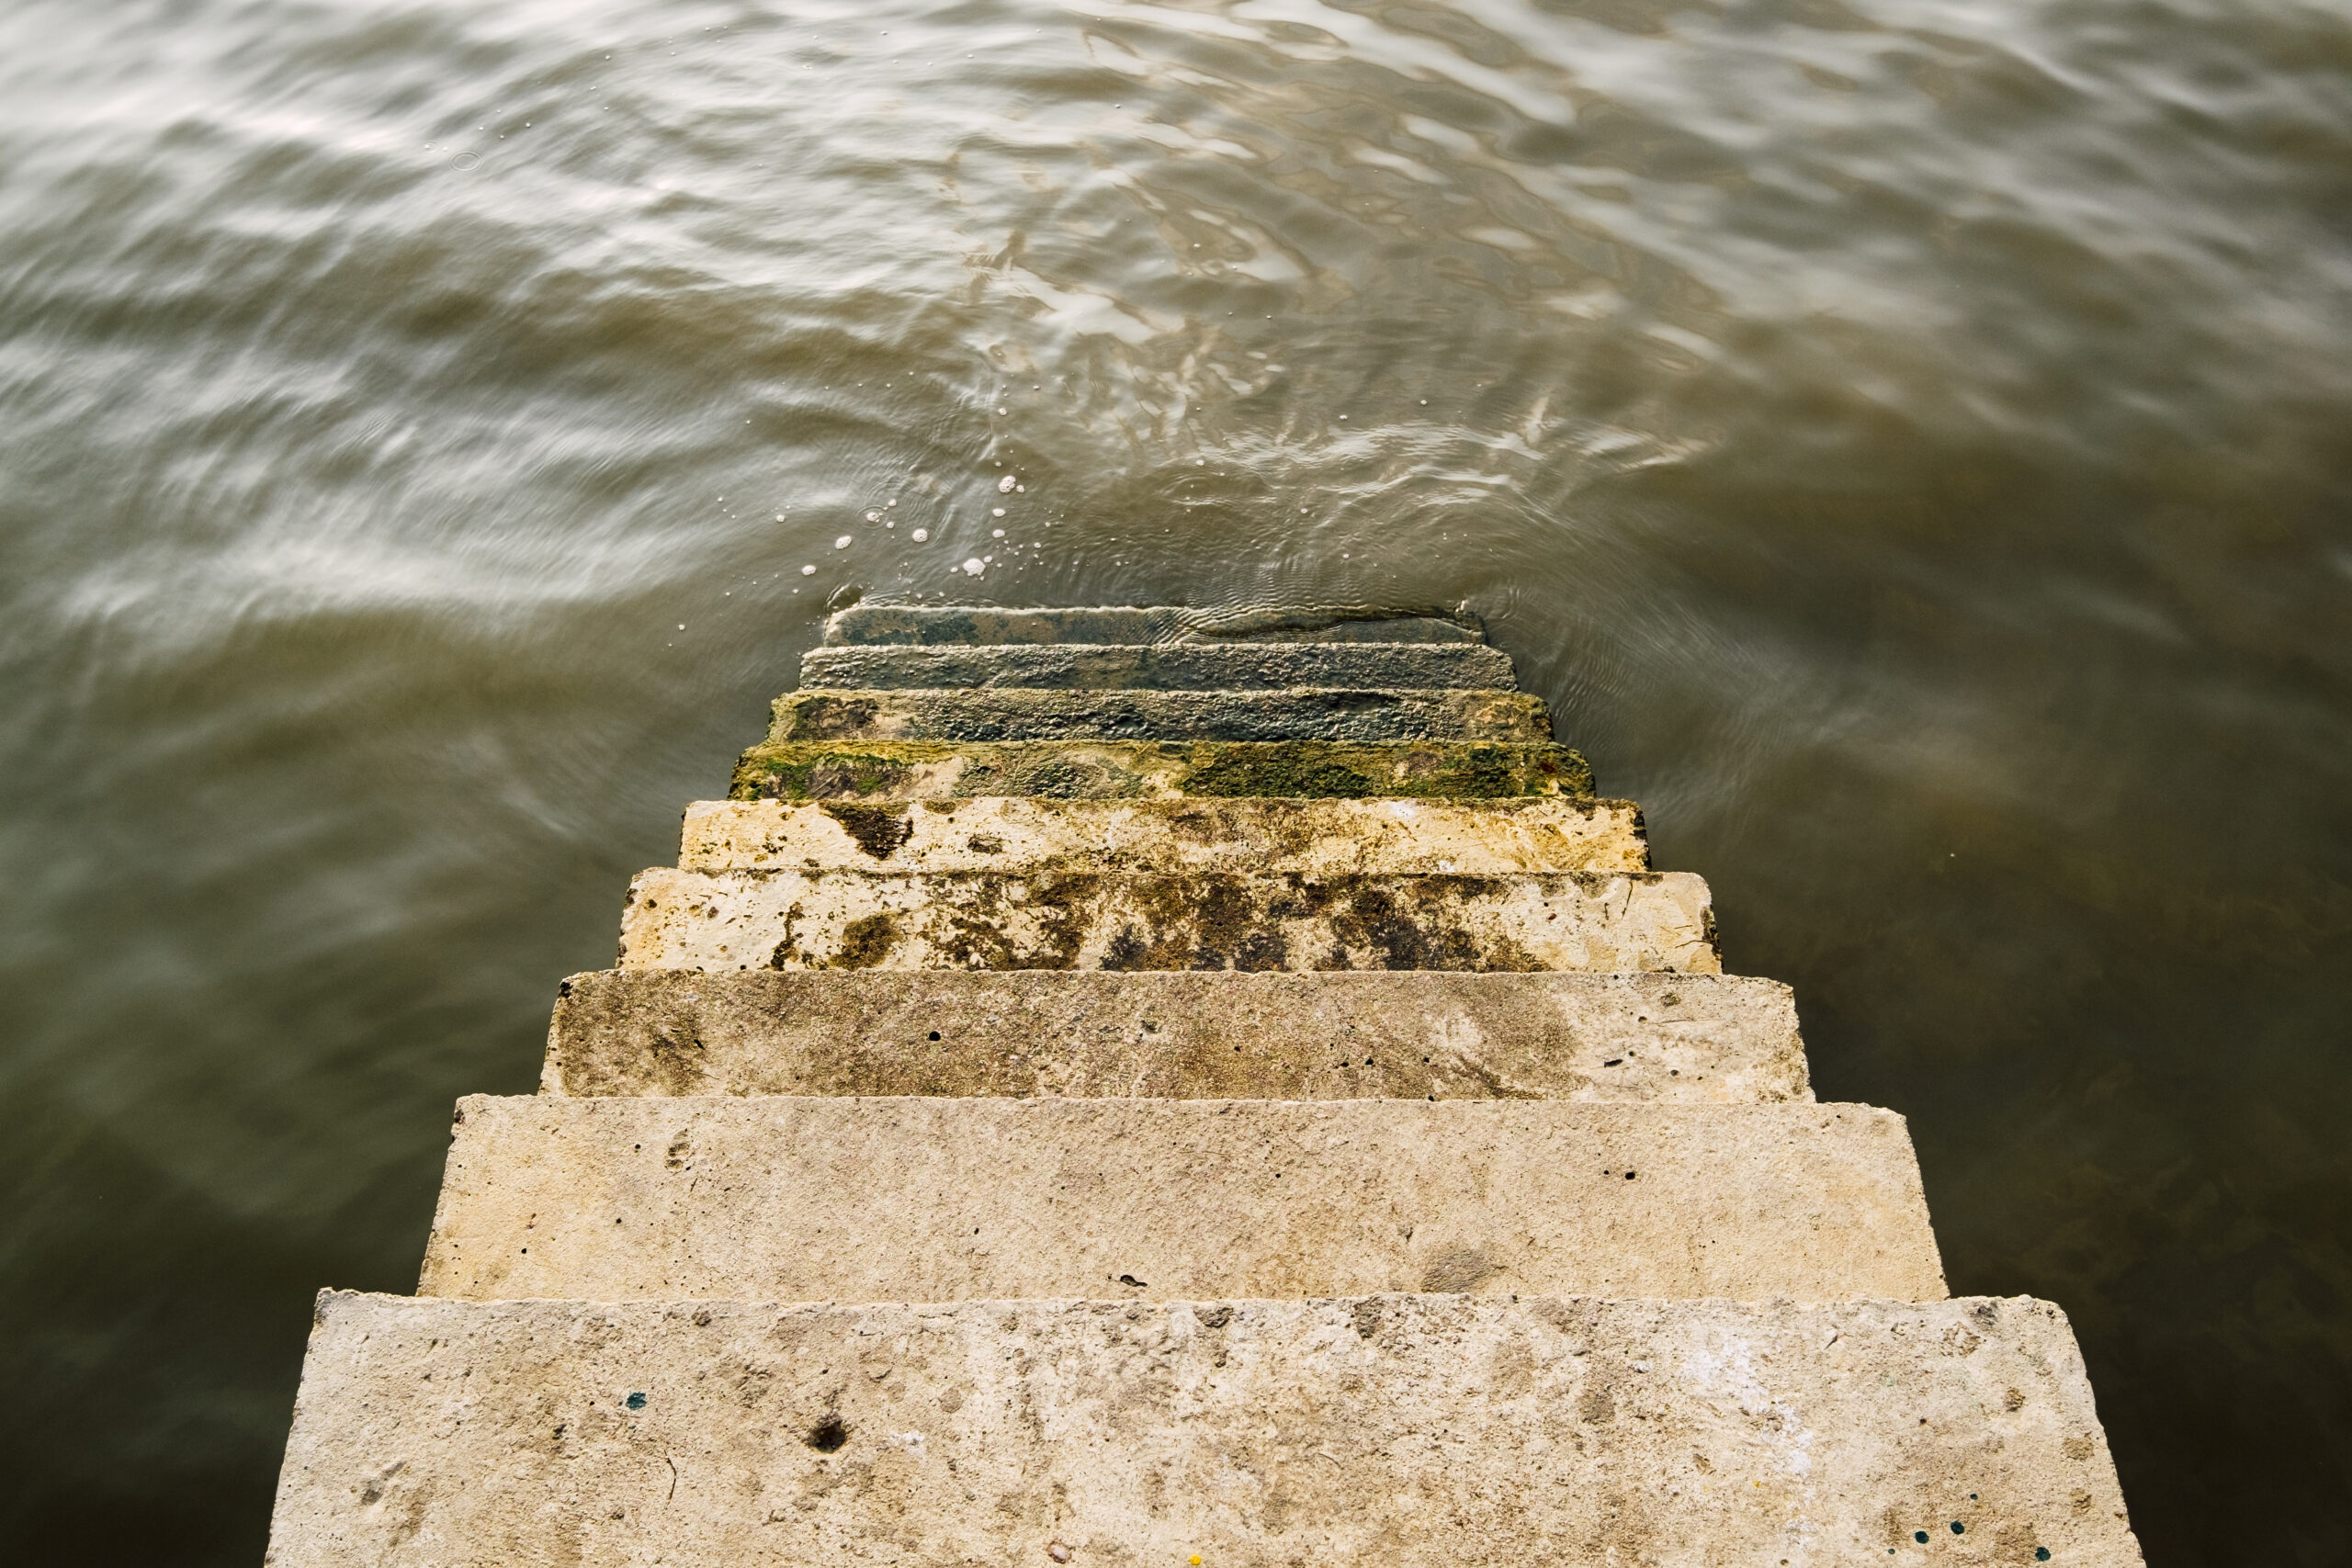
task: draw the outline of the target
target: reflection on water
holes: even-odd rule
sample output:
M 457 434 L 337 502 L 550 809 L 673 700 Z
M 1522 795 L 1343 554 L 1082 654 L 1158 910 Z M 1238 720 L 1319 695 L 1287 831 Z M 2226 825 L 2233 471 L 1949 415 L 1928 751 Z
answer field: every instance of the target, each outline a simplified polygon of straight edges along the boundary
M 1916 0 L 846 4 L 23 3 L 0 20 L 0 1075 L 14 1133 L 0 1161 L 0 1335 L 15 1399 L 3 1523 L 44 1561 L 251 1562 L 257 1555 L 314 1286 L 411 1287 L 457 1092 L 528 1089 L 555 978 L 607 961 L 627 874 L 670 856 L 679 804 L 715 792 L 832 595 L 1189 604 L 1220 615 L 1311 603 L 1471 604 L 1617 792 L 1645 802 L 1662 863 L 1713 876 L 1734 966 L 1797 984 L 1821 1091 L 1908 1112 L 1956 1289 L 2051 1295 L 2073 1313 L 2154 1562 L 2341 1562 L 2352 1444 L 2345 1043 L 2352 908 L 2352 20 L 2296 0 L 2073 0 L 1997 8 Z

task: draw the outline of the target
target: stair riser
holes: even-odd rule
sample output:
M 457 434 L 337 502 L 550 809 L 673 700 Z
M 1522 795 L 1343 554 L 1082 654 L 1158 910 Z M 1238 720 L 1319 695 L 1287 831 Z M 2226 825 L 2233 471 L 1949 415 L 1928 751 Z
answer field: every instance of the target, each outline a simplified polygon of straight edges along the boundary
M 1013 795 L 1067 799 L 1242 797 L 1479 799 L 1591 795 L 1591 772 L 1582 757 L 1566 746 L 1479 743 L 1335 744 L 1321 742 L 767 742 L 743 754 L 729 792 L 734 799 L 904 800 Z
M 1316 740 L 1366 743 L 1431 739 L 1545 742 L 1554 739 L 1548 710 L 1540 698 L 1510 691 L 1281 691 L 1205 692 L 1166 691 L 1061 692 L 989 689 L 786 694 L 775 701 L 769 740 L 896 740 L 1161 739 L 1245 741 Z
M 888 874 L 849 873 L 695 873 L 659 867 L 639 874 L 624 913 L 618 966 L 626 968 L 1190 970 L 1309 971 L 1385 969 L 1721 972 L 1705 883 L 1690 874 L 1304 878 L 1139 874 Z
M 566 982 L 551 1024 L 542 1093 L 579 1095 L 1041 1095 L 1186 1099 L 1538 1099 L 1625 1103 L 1745 1104 L 1812 1099 L 1789 988 L 1770 980 L 1719 976 L 1387 974 L 729 973 L 637 970 L 577 975 Z
M 1483 1101 L 1187 1101 L 1124 1100 L 571 1100 L 474 1097 L 462 1101 L 419 1293 L 472 1298 L 951 1300 L 1128 1294 L 1141 1298 L 1323 1295 L 1409 1289 L 1752 1299 L 1939 1298 L 1946 1292 L 1903 1119 L 1868 1107 L 1797 1105 L 1700 1109 Z
M 698 802 L 686 808 L 679 866 L 693 871 L 884 869 L 936 873 L 1062 871 L 1333 874 L 1470 874 L 1647 871 L 1647 842 L 1639 810 L 1630 804 L 1564 797 L 1476 804 L 1284 800 L 1066 802 L 1021 797 L 987 797 L 962 802 L 885 803 Z

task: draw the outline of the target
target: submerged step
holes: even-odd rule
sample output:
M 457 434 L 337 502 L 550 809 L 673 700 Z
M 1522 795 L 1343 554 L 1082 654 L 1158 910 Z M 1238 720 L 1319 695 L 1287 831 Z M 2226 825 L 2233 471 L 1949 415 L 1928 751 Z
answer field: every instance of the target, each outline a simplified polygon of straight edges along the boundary
M 1194 644 L 940 647 L 821 647 L 802 657 L 799 680 L 801 689 L 1015 688 L 1073 690 L 1149 689 L 1210 691 L 1301 688 L 1390 689 L 1513 689 L 1515 680 L 1511 660 L 1498 649 L 1474 644 L 1377 644 L 1362 642 L 1266 644 L 1240 646 Z
M 757 872 L 705 873 L 654 867 L 633 880 L 622 919 L 620 968 L 1258 970 L 1431 969 L 1720 972 L 1707 885 L 1691 874 L 1263 876 L 1204 874 Z
M 1306 874 L 1647 870 L 1649 854 L 1640 812 L 1632 803 L 1555 796 L 1466 803 L 1368 800 L 1238 799 L 1109 801 L 994 796 L 965 800 L 876 803 L 696 802 L 684 815 L 680 865 L 687 870 L 793 869 L 884 869 L 936 872 L 1040 870 L 1301 873 Z
M 1023 1099 L 578 1099 L 478 1096 L 461 1100 L 419 1293 L 472 1298 L 964 1300 L 1000 1297 L 1288 1297 L 1408 1290 L 1761 1299 L 1939 1298 L 1946 1292 L 1906 1128 L 1894 1112 L 1851 1105 L 1620 1106 L 1541 1101 L 1319 1101 Z
M 1025 1302 L 923 1305 L 433 1301 L 324 1292 L 318 1301 L 267 1554 L 274 1568 L 493 1562 L 514 1568 L 685 1562 L 718 1568 L 761 1563 L 1378 1563 L 1420 1568 L 1537 1563 L 1915 1562 L 2134 1568 L 2141 1562 L 2078 1347 L 2059 1309 L 2027 1298 L 1817 1304 L 1440 1296 L 1212 1303 Z
M 1000 608 L 981 606 L 889 606 L 860 604 L 830 616 L 822 637 L 826 645 L 1156 644 L 1183 640 L 1254 642 L 1484 642 L 1484 630 L 1476 616 L 1465 612 L 1402 612 L 1363 609 L 1221 612 L 1167 606 Z
M 1375 742 L 1428 739 L 1542 742 L 1553 739 L 1549 710 L 1541 698 L 1515 691 L 1465 690 L 1104 691 L 1072 692 L 989 688 L 843 692 L 794 692 L 775 699 L 769 740 L 967 740 L 1191 739 L 1239 741 L 1315 740 Z
M 1063 798 L 1374 797 L 1474 799 L 1592 794 L 1591 770 L 1578 752 L 1556 744 L 1419 741 L 1396 743 L 1172 741 L 885 742 L 773 741 L 751 748 L 738 761 L 729 793 L 735 798 L 910 800 L 1011 795 Z
M 881 1096 L 1048 1095 L 1182 1099 L 1538 1099 L 1599 1102 L 1758 1103 L 1813 1099 L 1790 989 L 1772 980 L 1715 975 L 1360 973 L 1313 974 L 1007 972 L 812 973 L 615 970 L 573 976 L 563 984 L 550 1026 L 541 1093 L 580 1096 Z

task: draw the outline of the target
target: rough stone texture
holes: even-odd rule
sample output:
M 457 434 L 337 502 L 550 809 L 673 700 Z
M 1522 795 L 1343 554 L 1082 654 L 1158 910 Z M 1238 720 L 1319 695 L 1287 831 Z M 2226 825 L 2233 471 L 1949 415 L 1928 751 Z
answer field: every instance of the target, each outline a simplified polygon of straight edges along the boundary
M 823 640 L 828 645 L 927 645 L 1159 644 L 1178 641 L 1287 642 L 1483 642 L 1485 634 L 1477 617 L 1464 611 L 1408 613 L 1367 608 L 1277 612 L 1218 612 L 1175 607 L 1001 608 L 978 606 L 872 606 L 860 604 L 835 614 L 827 622 Z
M 688 870 L 797 869 L 885 869 L 933 872 L 1048 870 L 1260 873 L 1316 874 L 1641 871 L 1648 869 L 1648 850 L 1640 811 L 1629 802 L 1554 796 L 1471 803 L 1395 800 L 1288 800 L 1069 801 L 1021 797 L 894 803 L 740 801 L 694 803 L 684 813 L 679 864 Z
M 1429 739 L 1543 742 L 1554 737 L 1548 709 L 1541 698 L 1512 691 L 1126 691 L 1075 692 L 986 689 L 788 693 L 775 700 L 769 740 L 967 740 L 1191 739 L 1239 741 L 1313 740 L 1377 742 Z
M 654 867 L 633 881 L 623 917 L 618 964 L 623 968 L 1268 970 L 1418 969 L 1721 972 L 1705 882 L 1690 874 L 1543 874 L 1298 877 L 1216 874 L 786 872 L 700 873 Z
M 934 799 L 1019 795 L 1045 798 L 1492 798 L 1592 793 L 1592 772 L 1580 755 L 1566 746 L 1426 741 L 1395 743 L 1148 741 L 921 742 L 808 742 L 763 743 L 744 753 L 736 767 L 729 794 L 736 799 Z
M 2058 1308 L 2026 1298 L 1811 1305 L 1439 1296 L 1238 1303 L 977 1302 L 949 1306 L 428 1301 L 329 1292 L 320 1297 L 266 1561 L 274 1568 L 616 1568 L 626 1564 L 1393 1564 L 1399 1568 L 1522 1568 L 1529 1564 L 1950 1564 L 2132 1568 L 2141 1563 L 2078 1348 Z
M 857 690 L 958 688 L 1256 690 L 1295 688 L 1394 690 L 1419 688 L 1511 689 L 1515 683 L 1511 660 L 1498 649 L 1473 644 L 1292 643 L 1238 646 L 1188 644 L 1137 646 L 831 647 L 812 650 L 800 660 L 800 687 Z
M 1401 1290 L 1761 1299 L 1940 1298 L 1946 1292 L 1906 1128 L 1894 1112 L 1849 1105 L 1677 1107 L 1506 1101 L 742 1098 L 650 1100 L 469 1097 L 462 1101 L 418 1291 L 444 1296 L 929 1301 L 1095 1295 L 1145 1298 L 1336 1295 Z
M 857 974 L 616 970 L 574 976 L 564 983 L 551 1022 L 541 1093 L 563 1095 L 1050 1095 L 1183 1099 L 1545 1099 L 1591 1102 L 1754 1103 L 1813 1099 L 1791 992 L 1777 981 L 1728 976 L 1410 973 L 1112 975 L 1061 972 Z

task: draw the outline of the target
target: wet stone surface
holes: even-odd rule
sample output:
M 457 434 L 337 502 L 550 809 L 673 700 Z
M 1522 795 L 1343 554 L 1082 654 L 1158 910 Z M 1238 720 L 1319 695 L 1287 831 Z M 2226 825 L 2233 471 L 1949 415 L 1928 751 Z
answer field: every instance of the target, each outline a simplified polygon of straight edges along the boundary
M 1510 691 L 1328 690 L 1062 692 L 987 688 L 957 690 L 788 693 L 775 701 L 769 740 L 1006 740 L 1066 739 L 1148 739 L 1177 738 L 1242 741 L 1318 740 L 1372 742 L 1431 739 L 1545 742 L 1553 738 L 1548 708 L 1540 697 Z
M 1467 644 L 1303 644 L 1122 646 L 820 648 L 802 656 L 800 689 L 1014 688 L 1069 690 L 1149 689 L 1205 691 L 1332 688 L 1354 690 L 1456 689 L 1511 690 L 1515 683 L 1511 660 L 1498 649 Z
M 1004 609 L 992 607 L 856 605 L 830 616 L 823 636 L 826 646 L 908 645 L 1159 644 L 1181 641 L 1268 643 L 1339 641 L 1458 643 L 1483 643 L 1484 630 L 1476 616 L 1464 612 L 1399 615 L 1390 613 L 1216 613 L 1174 606 L 1141 607 L 1117 606 Z
M 891 801 L 1018 795 L 1069 799 L 1213 797 L 1477 799 L 1592 793 L 1592 773 L 1581 755 L 1565 745 L 1423 741 L 1381 742 L 1079 741 L 1012 742 L 767 742 L 745 751 L 735 769 L 729 794 L 738 799 Z

